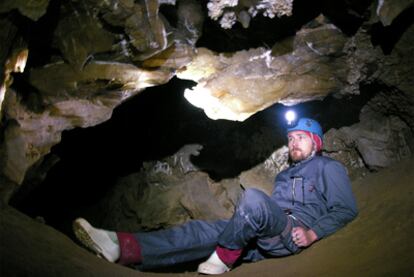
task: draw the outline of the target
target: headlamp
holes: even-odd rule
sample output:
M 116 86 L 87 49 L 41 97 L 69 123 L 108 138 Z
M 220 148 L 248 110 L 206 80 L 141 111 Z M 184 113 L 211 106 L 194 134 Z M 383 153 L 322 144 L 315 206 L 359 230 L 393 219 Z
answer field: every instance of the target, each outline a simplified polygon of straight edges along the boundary
M 294 125 L 295 121 L 296 123 L 296 119 L 297 117 L 296 112 L 295 112 L 292 110 L 288 110 L 285 114 L 285 118 L 287 122 L 287 125 L 290 126 Z

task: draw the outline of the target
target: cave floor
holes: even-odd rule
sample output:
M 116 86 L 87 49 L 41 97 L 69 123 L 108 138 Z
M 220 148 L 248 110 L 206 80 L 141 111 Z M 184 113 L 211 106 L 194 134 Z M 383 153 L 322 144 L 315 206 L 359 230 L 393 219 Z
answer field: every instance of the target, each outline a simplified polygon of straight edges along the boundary
M 282 258 L 276 258 L 239 266 L 224 276 L 387 276 L 414 276 L 414 218 L 413 214 L 414 210 L 414 157 L 377 173 L 371 173 L 364 178 L 354 181 L 353 185 L 360 212 L 358 218 L 339 232 L 321 241 L 298 255 Z M 39 223 L 9 207 L 3 207 L 0 212 L 0 276 L 196 276 L 197 272 L 165 273 L 139 272 L 128 268 L 112 264 L 96 257 L 76 244 L 63 234 L 44 224 Z

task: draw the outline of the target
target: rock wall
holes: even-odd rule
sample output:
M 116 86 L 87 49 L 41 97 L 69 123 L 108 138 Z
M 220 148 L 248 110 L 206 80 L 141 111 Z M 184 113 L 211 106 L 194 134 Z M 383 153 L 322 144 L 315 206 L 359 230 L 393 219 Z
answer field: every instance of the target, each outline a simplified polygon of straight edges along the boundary
M 386 138 L 399 138 L 398 143 L 407 145 L 401 156 L 411 151 L 413 79 L 413 51 L 412 1 L 377 1 L 368 8 L 357 1 L 345 1 L 346 10 L 340 11 L 351 24 L 357 26 L 354 33 L 345 32 L 340 19 L 326 6 L 318 7 L 322 14 L 293 31 L 294 37 L 287 38 L 267 47 L 247 49 L 233 53 L 216 53 L 195 46 L 202 32 L 206 8 L 210 11 L 209 17 L 220 18 L 233 22 L 233 11 L 239 18 L 239 22 L 246 28 L 257 11 L 269 17 L 276 15 L 283 17 L 292 14 L 292 1 L 211 1 L 204 9 L 198 1 L 173 1 L 104 1 L 98 0 L 74 1 L 1 1 L 0 8 L 3 30 L 0 45 L 0 61 L 2 65 L 1 108 L 0 174 L 12 184 L 12 191 L 25 181 L 28 171 L 40 168 L 52 146 L 59 143 L 63 130 L 90 127 L 109 119 L 114 108 L 147 87 L 167 83 L 174 75 L 194 80 L 199 84 L 187 94 L 191 102 L 204 108 L 210 117 L 242 120 L 277 102 L 291 104 L 322 98 L 330 94 L 343 97 L 360 93 L 362 84 L 379 83 L 401 94 L 384 94 L 383 98 L 398 97 L 391 106 L 383 102 L 377 105 L 383 116 L 394 115 L 393 119 L 378 119 L 374 126 L 385 123 L 392 130 Z M 386 166 L 390 155 L 383 157 L 365 150 L 372 140 L 371 135 L 357 141 L 354 133 L 367 127 L 361 125 L 358 129 L 345 129 L 347 140 L 356 141 L 358 153 L 364 156 L 370 168 Z M 24 73 L 18 84 L 13 86 L 12 71 Z M 234 28 L 235 37 L 243 33 Z M 407 107 L 402 110 L 394 105 Z M 396 134 L 398 127 L 402 134 Z

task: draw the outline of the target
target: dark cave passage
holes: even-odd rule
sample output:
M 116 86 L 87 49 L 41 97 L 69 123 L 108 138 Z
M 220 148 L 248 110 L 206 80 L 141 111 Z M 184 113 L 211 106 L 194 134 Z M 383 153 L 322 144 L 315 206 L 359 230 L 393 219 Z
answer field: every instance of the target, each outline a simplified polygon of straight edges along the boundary
M 193 83 L 174 79 L 167 84 L 149 89 L 116 108 L 111 119 L 97 126 L 84 129 L 79 128 L 64 132 L 61 143 L 55 146 L 45 160 L 58 157 L 59 161 L 49 172 L 44 182 L 35 186 L 25 183 L 11 201 L 12 205 L 32 217 L 40 216 L 50 225 L 71 236 L 70 224 L 75 217 L 87 213 L 89 209 L 99 202 L 114 185 L 118 178 L 139 171 L 145 161 L 159 160 L 173 154 L 186 144 L 199 144 L 203 146 L 200 156 L 193 156 L 192 162 L 203 171 L 207 172 L 213 180 L 232 178 L 267 159 L 270 154 L 286 143 L 284 136 L 284 114 L 287 109 L 293 109 L 302 117 L 311 117 L 318 120 L 325 131 L 351 125 L 358 122 L 359 111 L 374 94 L 378 87 L 372 84 L 361 89 L 364 94 L 344 99 L 338 99 L 330 96 L 321 101 L 313 101 L 289 107 L 278 104 L 256 114 L 244 122 L 235 122 L 223 120 L 214 121 L 207 118 L 203 111 L 190 105 L 183 97 L 183 91 Z

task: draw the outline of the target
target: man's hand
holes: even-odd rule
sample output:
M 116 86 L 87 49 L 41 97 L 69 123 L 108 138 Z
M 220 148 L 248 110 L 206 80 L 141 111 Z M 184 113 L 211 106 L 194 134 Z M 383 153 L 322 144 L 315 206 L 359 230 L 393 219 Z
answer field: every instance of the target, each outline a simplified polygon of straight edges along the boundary
M 318 239 L 316 234 L 313 230 L 309 229 L 306 229 L 302 227 L 295 227 L 293 228 L 292 229 L 292 238 L 294 243 L 299 247 L 307 247 L 309 246 Z

